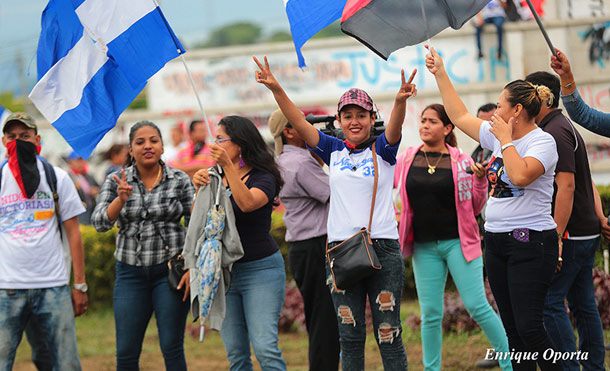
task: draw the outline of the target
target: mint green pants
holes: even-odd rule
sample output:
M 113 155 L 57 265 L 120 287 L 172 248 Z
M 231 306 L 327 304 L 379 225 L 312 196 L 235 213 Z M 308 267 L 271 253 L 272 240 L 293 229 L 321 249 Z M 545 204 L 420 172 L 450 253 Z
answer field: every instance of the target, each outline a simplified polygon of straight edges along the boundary
M 441 370 L 442 328 L 444 293 L 448 270 L 450 272 L 466 308 L 471 317 L 475 320 L 484 332 L 495 350 L 501 352 L 508 352 L 509 348 L 506 333 L 499 317 L 494 311 L 486 299 L 483 277 L 483 264 L 482 256 L 470 262 L 466 261 L 462 252 L 459 239 L 454 239 L 425 243 L 415 244 L 413 259 L 413 267 L 417 292 L 421 311 L 421 332 L 423 351 L 423 362 L 425 370 Z M 500 360 L 500 365 L 503 370 L 512 370 L 511 360 Z M 482 350 L 480 359 L 486 355 L 486 351 Z

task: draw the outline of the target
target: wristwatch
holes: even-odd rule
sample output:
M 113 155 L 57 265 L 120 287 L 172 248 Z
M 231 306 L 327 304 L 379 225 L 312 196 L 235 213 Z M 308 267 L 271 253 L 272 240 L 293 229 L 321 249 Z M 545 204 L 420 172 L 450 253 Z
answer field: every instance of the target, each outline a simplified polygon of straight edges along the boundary
M 73 285 L 74 289 L 75 289 L 84 293 L 86 293 L 88 291 L 88 287 L 87 283 L 82 283 L 78 284 L 76 283 Z

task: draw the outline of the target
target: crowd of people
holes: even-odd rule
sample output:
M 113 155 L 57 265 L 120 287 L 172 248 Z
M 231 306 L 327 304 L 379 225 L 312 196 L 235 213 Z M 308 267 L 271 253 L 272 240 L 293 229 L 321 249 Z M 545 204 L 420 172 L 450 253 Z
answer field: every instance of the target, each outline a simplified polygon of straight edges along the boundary
M 422 144 L 399 152 L 407 100 L 417 95 L 413 72 L 407 80 L 404 71 L 384 133 L 372 135 L 377 113 L 372 99 L 363 89 L 351 88 L 338 99 L 336 118 L 344 138 L 327 135 L 313 127 L 275 79 L 267 58 L 256 62 L 255 80 L 270 90 L 279 108 L 269 117 L 269 128 L 275 142 L 275 153 L 268 147 L 255 125 L 247 118 L 229 115 L 221 119 L 213 137 L 208 140 L 205 122 L 193 121 L 189 127 L 190 141 L 181 145 L 182 129 L 172 130 L 172 145 L 165 146 L 159 127 L 145 120 L 130 127 L 129 144 L 112 146 L 105 157 L 112 163 L 101 186 L 89 175 L 86 161 L 73 152 L 66 159 L 71 167 L 67 172 L 40 157 L 40 137 L 33 119 L 24 113 L 13 113 L 3 124 L 3 142 L 9 157 L 0 170 L 0 255 L 0 369 L 11 369 L 24 331 L 32 347 L 32 358 L 39 369 L 80 370 L 73 317 L 87 312 L 87 289 L 79 221 L 92 224 L 98 232 L 118 227 L 115 252 L 116 272 L 113 295 L 117 370 L 137 370 L 146 328 L 154 313 L 166 370 L 186 370 L 184 330 L 189 309 L 195 314 L 204 300 L 195 293 L 202 277 L 192 273 L 198 253 L 192 248 L 210 235 L 204 220 L 212 206 L 216 187 L 226 214 L 224 235 L 215 237 L 224 243 L 222 279 L 210 325 L 220 331 L 231 370 L 252 370 L 251 348 L 263 371 L 287 369 L 279 344 L 278 323 L 285 293 L 285 263 L 270 230 L 272 209 L 281 202 L 285 208 L 286 241 L 290 244 L 289 265 L 303 298 L 309 342 L 309 363 L 312 370 L 364 370 L 367 297 L 371 311 L 374 334 L 385 370 L 407 370 L 407 350 L 403 344 L 400 303 L 405 277 L 404 259 L 411 257 L 420 308 L 423 363 L 425 370 L 441 370 L 443 294 L 449 272 L 471 317 L 479 324 L 495 352 L 484 355 L 497 361 L 503 370 L 551 370 L 604 369 L 605 352 L 602 327 L 593 292 L 592 266 L 601 235 L 610 238 L 610 229 L 590 173 L 585 144 L 572 122 L 610 137 L 610 115 L 588 107 L 579 95 L 567 56 L 558 50 L 550 65 L 558 76 L 540 71 L 506 84 L 495 104 L 484 104 L 475 115 L 469 113 L 453 86 L 438 53 L 431 47 L 425 65 L 436 81 L 443 102 L 429 105 L 420 113 L 419 133 Z M 364 226 L 379 268 L 347 286 L 338 287 L 328 252 L 358 234 Z M 170 286 L 168 261 L 182 253 L 187 269 L 176 290 Z M 472 158 L 459 149 L 454 132 L 456 127 L 481 144 Z M 499 317 L 486 300 L 483 275 L 485 268 L 499 312 Z M 566 300 L 575 320 L 580 342 L 577 347 L 565 304 Z M 480 232 L 477 215 L 485 214 L 484 231 Z M 572 121 L 557 107 L 561 98 Z M 578 350 L 588 357 L 564 357 Z

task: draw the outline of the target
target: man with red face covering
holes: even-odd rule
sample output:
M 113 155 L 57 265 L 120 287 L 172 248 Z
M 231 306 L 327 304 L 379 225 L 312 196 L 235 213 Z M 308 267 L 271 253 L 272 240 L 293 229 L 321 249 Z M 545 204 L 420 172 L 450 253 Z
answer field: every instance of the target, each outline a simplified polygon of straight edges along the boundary
M 38 367 L 61 370 L 81 370 L 76 342 L 74 317 L 83 314 L 87 309 L 87 286 L 85 282 L 84 254 L 77 216 L 85 211 L 73 183 L 67 173 L 59 168 L 50 166 L 39 156 L 41 139 L 33 119 L 25 113 L 14 113 L 4 122 L 2 142 L 7 150 L 8 160 L 0 169 L 0 309 L 0 369 L 12 369 L 17 347 L 26 328 L 32 345 L 32 358 Z M 69 289 L 69 271 L 64 258 L 62 239 L 69 243 L 74 275 L 74 290 Z M 57 203 L 56 207 L 52 188 L 56 187 Z M 51 172 L 55 175 L 56 181 L 48 181 Z M 60 222 L 62 222 L 65 232 L 60 231 Z

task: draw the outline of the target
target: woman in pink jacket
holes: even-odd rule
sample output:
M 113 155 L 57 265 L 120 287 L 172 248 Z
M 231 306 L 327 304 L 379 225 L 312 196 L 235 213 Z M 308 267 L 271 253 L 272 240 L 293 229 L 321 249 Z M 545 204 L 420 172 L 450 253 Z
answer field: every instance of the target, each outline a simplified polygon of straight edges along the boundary
M 449 270 L 468 312 L 483 330 L 496 351 L 508 352 L 508 340 L 500 319 L 490 306 L 486 298 L 483 282 L 483 265 L 478 226 L 475 217 L 482 209 L 487 199 L 485 169 L 479 164 L 473 164 L 472 158 L 458 149 L 452 123 L 448 117 L 443 106 L 439 104 L 431 104 L 423 110 L 419 130 L 423 145 L 409 148 L 398 156 L 393 186 L 399 189 L 401 204 L 399 235 L 402 251 L 405 257 L 413 255 L 413 265 L 415 280 L 421 310 L 422 329 L 423 361 L 425 370 L 441 370 L 442 324 L 444 289 Z M 507 359 L 499 361 L 503 370 L 512 370 L 511 361 Z M 473 175 L 465 171 L 469 168 L 473 170 Z

